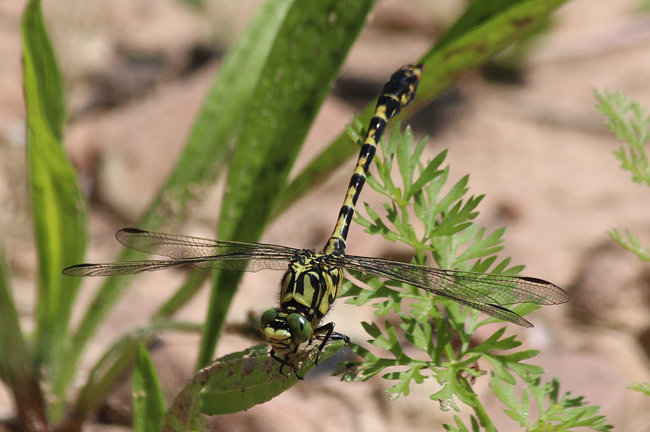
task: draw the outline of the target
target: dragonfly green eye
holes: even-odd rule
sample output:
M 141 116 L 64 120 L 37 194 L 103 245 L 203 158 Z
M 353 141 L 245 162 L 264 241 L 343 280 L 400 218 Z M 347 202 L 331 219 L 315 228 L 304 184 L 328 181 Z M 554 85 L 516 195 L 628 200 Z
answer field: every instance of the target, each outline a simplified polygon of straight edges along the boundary
M 260 318 L 260 326 L 263 328 L 269 325 L 276 318 L 278 314 L 277 310 L 273 309 L 268 309 L 270 310 L 265 311 Z
M 292 339 L 294 343 L 299 344 L 307 341 L 312 335 L 312 331 L 310 323 L 301 314 L 293 313 L 288 315 L 286 319 L 287 324 L 291 333 Z

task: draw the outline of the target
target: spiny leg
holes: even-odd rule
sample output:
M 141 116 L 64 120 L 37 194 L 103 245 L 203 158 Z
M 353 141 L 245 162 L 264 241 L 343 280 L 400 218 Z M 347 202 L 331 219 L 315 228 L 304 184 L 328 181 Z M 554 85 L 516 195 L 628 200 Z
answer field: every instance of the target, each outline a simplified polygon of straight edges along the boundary
M 304 377 L 301 377 L 298 373 L 297 367 L 295 363 L 290 362 L 285 359 L 278 356 L 277 355 L 274 350 L 271 350 L 270 353 L 271 357 L 275 360 L 281 364 L 279 372 L 280 372 L 280 375 L 283 375 L 283 370 L 284 366 L 288 366 L 292 368 L 296 377 L 300 380 L 304 380 Z
M 316 339 L 323 339 L 318 348 L 316 357 L 315 364 L 318 364 L 320 355 L 324 348 L 326 343 L 330 340 L 341 340 L 345 341 L 346 347 L 350 342 L 349 337 L 340 333 L 334 332 L 334 328 L 335 324 L 332 322 L 329 323 L 315 329 L 314 334 L 316 335 Z M 323 337 L 322 333 L 326 333 Z

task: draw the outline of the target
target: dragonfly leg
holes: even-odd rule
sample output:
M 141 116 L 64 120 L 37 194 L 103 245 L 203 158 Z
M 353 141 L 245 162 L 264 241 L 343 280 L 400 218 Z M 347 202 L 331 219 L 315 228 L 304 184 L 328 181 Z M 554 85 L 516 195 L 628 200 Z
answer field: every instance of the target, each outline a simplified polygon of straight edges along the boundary
M 315 329 L 314 333 L 317 339 L 322 339 L 322 341 L 318 348 L 318 352 L 316 358 L 315 363 L 318 364 L 320 355 L 326 343 L 330 340 L 343 340 L 348 345 L 350 341 L 349 337 L 340 333 L 334 332 L 334 328 L 335 324 L 331 322 Z
M 298 373 L 298 371 L 295 363 L 290 362 L 284 358 L 279 357 L 275 352 L 276 351 L 272 350 L 270 352 L 271 357 L 275 360 L 281 364 L 280 369 L 280 374 L 283 375 L 283 369 L 285 366 L 289 366 L 293 369 L 294 373 L 299 380 L 304 380 L 304 377 L 301 377 Z

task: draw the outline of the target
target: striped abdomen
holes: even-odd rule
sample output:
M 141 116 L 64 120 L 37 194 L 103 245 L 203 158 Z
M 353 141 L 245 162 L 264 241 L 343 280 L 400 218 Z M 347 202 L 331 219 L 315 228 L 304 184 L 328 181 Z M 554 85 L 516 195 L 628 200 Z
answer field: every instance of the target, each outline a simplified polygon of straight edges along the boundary
M 374 115 L 370 123 L 366 137 L 358 158 L 357 164 L 352 177 L 334 230 L 324 249 L 324 254 L 345 253 L 348 230 L 355 210 L 355 206 L 364 184 L 369 167 L 376 151 L 376 147 L 385 129 L 388 119 L 399 113 L 401 108 L 409 104 L 415 96 L 423 65 L 413 66 L 409 65 L 403 67 L 393 74 L 390 80 L 383 88 L 376 107 Z

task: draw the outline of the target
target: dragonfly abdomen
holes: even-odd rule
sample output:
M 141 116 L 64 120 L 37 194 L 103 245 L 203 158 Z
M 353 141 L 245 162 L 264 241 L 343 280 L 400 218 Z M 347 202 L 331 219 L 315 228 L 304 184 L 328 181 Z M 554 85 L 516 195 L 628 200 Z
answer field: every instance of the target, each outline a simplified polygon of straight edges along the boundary
M 408 105 L 415 96 L 423 66 L 413 66 L 409 65 L 401 68 L 392 75 L 390 80 L 383 88 L 380 96 L 363 145 L 342 206 L 339 212 L 338 220 L 331 236 L 324 249 L 324 254 L 345 253 L 347 235 L 354 213 L 357 200 L 365 183 L 368 170 L 376 151 L 376 147 L 385 129 L 389 119 L 400 112 L 401 107 Z

